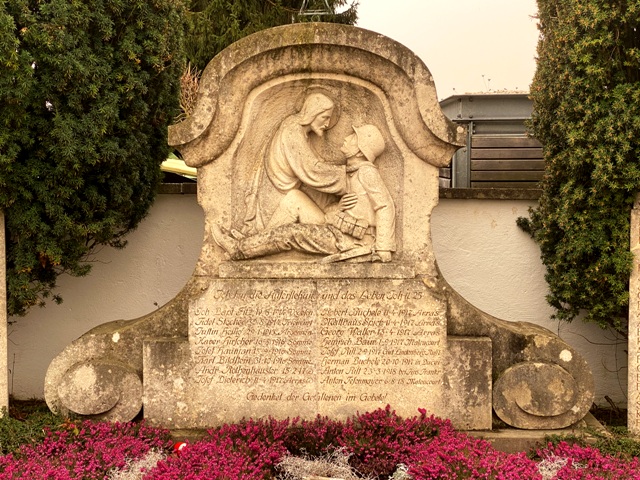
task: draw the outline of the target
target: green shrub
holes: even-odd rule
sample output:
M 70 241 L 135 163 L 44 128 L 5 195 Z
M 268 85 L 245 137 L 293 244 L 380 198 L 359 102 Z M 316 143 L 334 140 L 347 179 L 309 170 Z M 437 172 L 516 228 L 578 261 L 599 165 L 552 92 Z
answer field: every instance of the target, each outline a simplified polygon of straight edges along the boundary
M 100 245 L 123 247 L 125 235 L 136 227 L 149 210 L 161 178 L 160 164 L 168 156 L 167 127 L 179 112 L 179 78 L 183 68 L 183 36 L 184 6 L 182 0 L 2 0 L 0 7 L 0 205 L 6 216 L 7 304 L 10 315 L 22 315 L 33 305 L 43 305 L 54 289 L 58 275 L 64 272 L 80 277 L 90 270 L 88 258 Z
M 544 145 L 545 169 L 539 206 L 531 210 L 531 220 L 521 219 L 519 224 L 533 235 L 540 247 L 550 291 L 547 300 L 556 309 L 555 318 L 570 321 L 585 309 L 587 320 L 626 332 L 628 301 L 628 280 L 631 269 L 632 255 L 629 250 L 629 218 L 635 195 L 640 188 L 640 117 L 637 113 L 640 103 L 640 0 L 605 2 L 598 0 L 538 0 L 540 29 L 537 70 L 531 88 L 534 110 L 530 126 L 533 133 Z
M 39 443 L 45 438 L 47 429 L 53 429 L 62 424 L 63 420 L 62 418 L 52 413 L 48 409 L 45 411 L 33 411 L 25 419 L 21 420 L 15 418 L 9 415 L 4 410 L 2 418 L 0 418 L 0 455 L 16 452 L 21 445 Z
M 594 446 L 604 454 L 613 455 L 621 455 L 629 458 L 636 457 L 640 457 L 640 441 L 636 438 L 631 437 L 628 431 L 625 427 L 610 427 L 609 429 L 612 433 L 611 437 L 600 437 Z

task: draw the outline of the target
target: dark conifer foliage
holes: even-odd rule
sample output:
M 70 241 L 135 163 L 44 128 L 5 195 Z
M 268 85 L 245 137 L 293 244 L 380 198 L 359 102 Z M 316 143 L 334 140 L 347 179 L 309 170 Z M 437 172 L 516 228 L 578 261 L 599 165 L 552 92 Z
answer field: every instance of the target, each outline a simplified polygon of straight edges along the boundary
M 538 0 L 540 28 L 537 69 L 531 90 L 535 111 L 531 123 L 532 133 L 543 143 L 546 169 L 542 184 L 543 194 L 538 207 L 532 210 L 531 221 L 521 220 L 520 224 L 531 233 L 540 245 L 550 291 L 548 301 L 556 310 L 556 318 L 570 321 L 584 309 L 588 320 L 624 333 L 627 325 L 628 299 L 628 283 L 632 259 L 629 249 L 629 218 L 634 198 L 640 187 L 640 0 L 603 1 L 599 0 Z
M 81 277 L 90 270 L 89 256 L 99 245 L 124 246 L 123 236 L 136 227 L 149 210 L 161 178 L 160 163 L 168 156 L 167 127 L 179 112 L 178 96 L 180 74 L 184 67 L 183 52 L 185 6 L 181 0 L 0 0 L 0 201 L 0 207 L 6 214 L 7 252 L 8 308 L 11 315 L 24 314 L 30 306 L 41 304 L 52 294 L 58 275 L 64 272 Z
M 328 6 L 338 13 L 316 17 L 308 15 L 298 16 L 303 0 L 191 0 L 187 21 L 188 31 L 186 42 L 187 59 L 201 71 L 213 57 L 227 46 L 245 36 L 267 28 L 303 21 L 318 21 L 347 24 L 355 24 L 357 17 L 357 0 L 327 0 Z M 323 0 L 309 0 L 307 12 L 318 10 L 325 5 Z

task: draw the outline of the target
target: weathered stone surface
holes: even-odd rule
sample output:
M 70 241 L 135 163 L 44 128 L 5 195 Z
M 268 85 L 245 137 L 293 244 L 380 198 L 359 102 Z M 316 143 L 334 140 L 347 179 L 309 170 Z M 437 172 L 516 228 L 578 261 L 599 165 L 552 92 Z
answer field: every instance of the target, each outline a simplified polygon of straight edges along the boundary
M 9 404 L 9 383 L 8 379 L 9 372 L 8 368 L 7 347 L 7 315 L 6 292 L 6 266 L 5 243 L 5 229 L 4 212 L 0 209 L 0 409 L 6 409 L 8 412 Z M 1 416 L 3 410 L 0 411 Z
M 148 341 L 145 351 L 145 399 L 145 414 L 155 423 L 169 422 L 177 428 L 205 427 L 250 416 L 297 416 L 312 418 L 319 413 L 340 418 L 392 404 L 401 415 L 414 416 L 418 407 L 428 405 L 431 411 L 444 415 L 447 411 L 440 400 L 445 342 L 444 305 L 418 280 L 395 281 L 393 291 L 381 281 L 283 280 L 277 281 L 217 280 L 203 296 L 192 304 L 190 315 L 190 347 L 183 342 Z M 154 392 L 162 392 L 161 401 L 153 401 Z
M 102 415 L 104 419 L 133 418 L 140 410 L 142 406 L 142 381 L 139 375 L 125 364 L 118 362 L 107 363 L 105 360 L 95 361 L 88 361 L 77 364 L 67 371 L 58 386 L 58 392 L 62 401 L 72 412 L 82 415 Z
M 339 418 L 390 404 L 400 415 L 413 416 L 419 408 L 450 418 L 462 428 L 490 428 L 491 384 L 495 411 L 506 422 L 520 428 L 559 428 L 579 420 L 587 411 L 593 396 L 593 380 L 584 359 L 551 332 L 534 326 L 495 319 L 474 308 L 452 290 L 438 273 L 430 238 L 430 216 L 438 200 L 438 167 L 446 164 L 466 136 L 441 113 L 430 71 L 408 49 L 380 35 L 349 26 L 303 23 L 260 32 L 236 43 L 214 59 L 204 71 L 194 115 L 169 130 L 170 143 L 179 149 L 188 165 L 198 167 L 198 199 L 205 213 L 205 241 L 194 276 L 183 292 L 166 306 L 141 319 L 106 324 L 83 335 L 53 361 L 46 376 L 45 395 L 52 410 L 128 421 L 142 402 L 149 422 L 174 429 L 203 428 L 248 417 L 313 417 L 319 413 Z
M 578 389 L 575 379 L 565 370 L 556 364 L 533 362 L 524 362 L 513 366 L 504 371 L 496 383 L 495 388 L 494 408 L 499 417 L 509 424 L 518 424 L 525 428 L 537 429 L 541 427 L 541 417 L 546 424 L 547 418 L 559 416 L 572 409 L 576 403 L 576 397 Z
M 219 158 L 233 142 L 244 118 L 237 114 L 244 109 L 246 99 L 264 87 L 271 88 L 283 81 L 291 81 L 290 75 L 297 75 L 307 83 L 328 84 L 335 78 L 354 84 L 370 82 L 368 89 L 378 88 L 385 97 L 391 99 L 389 115 L 397 125 L 400 134 L 411 150 L 421 158 L 437 166 L 447 166 L 451 158 L 449 145 L 464 145 L 464 131 L 446 119 L 440 108 L 432 75 L 420 59 L 407 48 L 380 34 L 362 29 L 327 23 L 303 23 L 270 29 L 244 38 L 227 48 L 212 60 L 203 73 L 197 106 L 192 116 L 184 122 L 170 127 L 170 144 L 177 146 L 187 145 L 194 140 L 206 138 L 206 143 L 198 147 L 200 151 L 185 161 L 192 166 L 200 166 L 213 159 Z
M 464 132 L 446 119 L 440 110 L 432 77 L 425 65 L 407 49 L 383 36 L 365 30 L 329 24 L 297 24 L 258 33 L 241 40 L 214 58 L 203 73 L 200 97 L 193 117 L 170 128 L 169 141 L 180 150 L 187 164 L 198 167 L 198 198 L 206 214 L 207 233 L 197 273 L 218 276 L 226 259 L 225 251 L 216 247 L 210 232 L 211 225 L 240 227 L 243 221 L 248 190 L 256 178 L 256 169 L 275 130 L 286 119 L 300 110 L 307 95 L 320 90 L 335 100 L 333 125 L 324 134 L 321 142 L 314 142 L 317 149 L 330 163 L 344 162 L 338 149 L 355 125 L 373 124 L 381 131 L 386 147 L 376 164 L 396 206 L 396 237 L 399 248 L 395 260 L 412 266 L 417 274 L 436 275 L 429 231 L 430 212 L 437 203 L 437 167 L 448 162 L 453 151 L 464 142 Z
M 45 398 L 49 407 L 53 412 L 65 415 L 76 412 L 74 408 L 83 409 L 82 414 L 92 418 L 125 421 L 131 420 L 139 413 L 142 397 L 142 390 L 137 387 L 130 388 L 132 371 L 142 383 L 142 345 L 145 338 L 164 337 L 187 337 L 187 324 L 188 300 L 201 289 L 199 279 L 194 277 L 180 294 L 165 306 L 146 316 L 134 320 L 109 322 L 91 330 L 70 344 L 51 362 L 45 377 Z M 108 392 L 111 398 L 118 397 L 118 401 L 111 410 L 104 411 L 104 405 L 110 403 L 99 399 L 81 400 L 76 393 L 83 392 L 82 377 L 76 374 L 83 364 L 92 369 L 97 364 L 110 365 L 114 363 L 117 367 L 110 376 L 95 376 L 101 380 L 92 386 L 98 391 Z M 139 406 L 133 413 L 133 405 Z M 129 406 L 122 410 L 123 405 Z M 105 386 L 104 381 L 110 382 Z
M 207 234 L 198 272 L 209 278 L 209 291 L 192 303 L 189 323 L 190 363 L 188 395 L 175 401 L 188 403 L 190 411 L 178 420 L 168 413 L 157 413 L 162 419 L 174 418 L 174 425 L 211 425 L 248 416 L 285 415 L 314 416 L 319 413 L 340 417 L 390 404 L 399 412 L 412 416 L 421 405 L 445 415 L 441 402 L 442 368 L 445 349 L 444 306 L 419 277 L 436 273 L 429 233 L 429 214 L 437 202 L 437 166 L 447 162 L 464 135 L 441 114 L 429 70 L 405 48 L 369 31 L 332 25 L 293 25 L 246 38 L 215 58 L 204 72 L 200 100 L 193 117 L 170 129 L 170 142 L 179 148 L 187 164 L 198 167 L 199 199 L 207 218 Z M 364 220 L 364 238 L 342 229 L 330 219 L 329 208 L 317 195 L 347 195 L 362 183 L 357 205 L 341 210 Z M 291 224 L 274 222 L 289 194 L 294 195 L 294 217 Z M 161 358 L 162 343 L 149 343 L 148 358 Z M 411 316 L 407 311 L 436 316 L 437 320 Z M 344 172 L 345 156 L 350 180 L 342 187 Z M 355 132 L 359 154 L 348 145 Z M 301 213 L 318 213 L 309 225 Z M 302 292 L 298 298 L 277 292 Z M 161 383 L 162 372 L 152 374 Z M 318 162 L 336 166 L 317 167 Z
M 143 348 L 143 367 L 144 389 L 143 400 L 146 418 L 152 425 L 161 427 L 171 425 L 176 429 L 182 429 L 191 428 L 194 422 L 188 415 L 188 406 L 190 387 L 189 380 L 191 368 L 189 342 L 184 336 L 183 338 L 152 338 L 145 340 Z
M 634 258 L 633 268 L 630 275 L 629 294 L 628 359 L 628 411 L 627 424 L 630 431 L 636 435 L 640 435 L 640 195 L 637 195 L 631 214 L 630 245 Z
M 592 373 L 586 361 L 570 346 L 550 331 L 536 325 L 523 322 L 508 322 L 491 316 L 472 306 L 448 285 L 444 279 L 440 279 L 438 288 L 446 295 L 449 308 L 447 322 L 448 335 L 485 336 L 491 338 L 493 349 L 493 404 L 496 414 L 509 425 L 525 429 L 560 429 L 571 425 L 582 419 L 588 412 L 594 397 L 594 385 Z
M 492 344 L 490 338 L 474 337 L 463 337 L 449 336 L 447 340 L 447 352 L 445 358 L 443 378 L 444 386 L 444 402 L 447 407 L 448 417 L 456 428 L 463 430 L 490 430 L 492 426 Z

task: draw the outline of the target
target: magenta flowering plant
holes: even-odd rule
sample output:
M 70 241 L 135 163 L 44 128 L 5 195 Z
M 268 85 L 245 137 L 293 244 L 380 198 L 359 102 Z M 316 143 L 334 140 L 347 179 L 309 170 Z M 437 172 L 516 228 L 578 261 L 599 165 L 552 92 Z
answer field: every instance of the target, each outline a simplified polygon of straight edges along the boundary
M 602 479 L 621 480 L 640 480 L 640 461 L 637 457 L 629 458 L 618 455 L 604 455 L 597 449 L 590 446 L 584 446 L 576 443 L 572 444 L 563 441 L 555 445 L 549 443 L 546 447 L 537 450 L 537 455 L 540 459 L 557 458 L 566 459 L 563 465 L 556 473 L 556 480 L 598 480 Z
M 48 432 L 42 443 L 25 445 L 18 452 L 0 457 L 0 480 L 19 479 L 34 479 L 61 480 L 74 479 L 93 480 L 103 480 L 109 470 L 123 468 L 129 458 L 140 458 L 151 449 L 167 449 L 171 445 L 170 436 L 167 430 L 149 427 L 144 423 L 114 423 L 85 421 L 79 424 L 69 423 L 63 424 L 60 429 Z
M 437 479 L 448 480 L 461 479 L 532 480 L 542 479 L 535 462 L 527 457 L 524 453 L 514 454 L 508 454 L 497 450 L 487 441 L 474 438 L 458 432 L 448 431 L 443 435 L 439 436 L 426 444 L 417 445 L 408 462 L 409 467 L 408 472 L 414 480 L 426 480 Z
M 215 439 L 205 439 L 184 448 L 180 453 L 167 458 L 145 475 L 145 480 L 237 480 L 241 479 L 250 480 L 260 480 L 269 478 L 263 468 L 265 466 L 253 456 L 248 454 L 244 449 L 236 450 L 233 439 L 217 438 Z
M 381 476 L 393 474 L 398 464 L 408 464 L 411 457 L 417 445 L 427 444 L 435 437 L 453 432 L 453 428 L 449 420 L 444 420 L 428 415 L 424 409 L 419 409 L 420 416 L 404 419 L 400 417 L 388 406 L 384 409 L 379 409 L 369 413 L 359 414 L 346 420 L 337 440 L 338 446 L 344 448 L 347 453 L 351 454 L 350 461 L 357 470 L 366 475 Z
M 523 454 L 508 454 L 494 449 L 490 443 L 455 431 L 450 421 L 430 416 L 423 410 L 412 418 L 401 418 L 388 406 L 368 413 L 359 414 L 341 421 L 319 416 L 312 420 L 251 419 L 211 429 L 203 439 L 174 452 L 168 431 L 147 426 L 144 422 L 121 424 L 84 422 L 77 424 L 68 422 L 49 432 L 42 443 L 22 446 L 16 453 L 0 456 L 0 480 L 27 479 L 42 480 L 104 479 L 116 472 L 124 471 L 134 460 L 144 458 L 151 450 L 162 453 L 136 477 L 148 480 L 264 480 L 276 478 L 279 473 L 278 466 L 283 459 L 292 455 L 303 455 L 308 458 L 339 452 L 349 456 L 349 465 L 364 478 L 389 479 L 401 464 L 414 480 L 459 479 L 530 480 L 547 479 L 568 480 L 613 479 L 640 480 L 640 463 L 637 457 L 606 455 L 592 447 L 562 442 L 539 449 L 534 460 Z
M 292 419 L 287 431 L 285 442 L 285 446 L 291 455 L 320 456 L 334 451 L 339 448 L 338 439 L 344 427 L 344 423 L 327 417 L 318 415 L 315 419 L 311 420 L 296 418 Z
M 264 420 L 245 420 L 235 424 L 226 424 L 209 431 L 207 436 L 198 442 L 182 449 L 179 454 L 168 458 L 145 476 L 145 480 L 233 480 L 237 479 L 254 480 L 274 478 L 278 462 L 288 453 L 284 443 L 290 422 L 286 420 L 277 420 L 269 418 Z

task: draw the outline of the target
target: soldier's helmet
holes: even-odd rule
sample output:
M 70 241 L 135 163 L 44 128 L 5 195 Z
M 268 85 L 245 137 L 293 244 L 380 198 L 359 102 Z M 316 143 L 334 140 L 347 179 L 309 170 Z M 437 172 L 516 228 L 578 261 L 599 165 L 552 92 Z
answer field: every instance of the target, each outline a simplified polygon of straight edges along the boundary
M 357 137 L 358 143 L 358 147 L 368 160 L 373 163 L 378 156 L 385 150 L 385 143 L 382 134 L 376 126 L 368 124 L 358 127 L 353 127 Z

